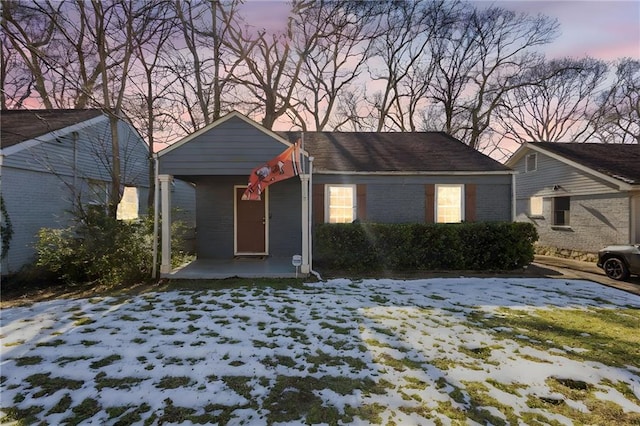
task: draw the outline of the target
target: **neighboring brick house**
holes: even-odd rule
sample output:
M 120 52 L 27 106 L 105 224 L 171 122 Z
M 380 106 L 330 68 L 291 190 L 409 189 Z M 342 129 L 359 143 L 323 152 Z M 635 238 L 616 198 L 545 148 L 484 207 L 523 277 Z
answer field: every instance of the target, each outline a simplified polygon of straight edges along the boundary
M 233 112 L 158 153 L 160 180 L 166 187 L 173 177 L 193 183 L 196 187 L 197 225 L 196 252 L 198 259 L 231 259 L 236 256 L 290 257 L 302 253 L 301 272 L 308 272 L 312 261 L 310 241 L 314 223 L 363 221 L 385 223 L 419 223 L 481 221 L 511 221 L 513 217 L 512 195 L 514 182 L 512 170 L 448 135 L 438 132 L 389 133 L 363 132 L 272 132 L 237 112 Z M 303 172 L 299 177 L 286 180 L 268 187 L 261 202 L 240 200 L 253 168 L 276 156 L 297 141 L 301 143 Z M 240 232 L 247 210 L 257 210 L 251 232 Z M 163 221 L 163 253 L 169 253 L 168 221 Z M 162 262 L 161 273 L 171 273 L 170 260 L 167 256 Z M 162 206 L 163 213 L 171 210 L 171 200 L 165 199 Z
M 12 273 L 35 259 L 34 245 L 38 231 L 44 227 L 58 228 L 68 226 L 74 199 L 81 199 L 83 203 L 105 204 L 110 186 L 111 135 L 108 117 L 99 109 L 80 110 L 3 110 L 1 114 L 0 135 L 1 149 L 0 153 L 1 189 L 7 212 L 14 232 L 6 258 L 2 262 L 2 274 Z M 146 212 L 149 174 L 148 147 L 134 128 L 125 120 L 119 120 L 118 128 L 124 197 L 119 209 L 119 217 L 127 219 L 134 218 Z
M 538 252 L 593 260 L 597 251 L 607 245 L 618 244 L 640 243 L 640 144 L 561 143 L 535 142 L 525 144 L 518 149 L 506 164 L 516 171 L 516 220 L 532 222 L 539 232 Z

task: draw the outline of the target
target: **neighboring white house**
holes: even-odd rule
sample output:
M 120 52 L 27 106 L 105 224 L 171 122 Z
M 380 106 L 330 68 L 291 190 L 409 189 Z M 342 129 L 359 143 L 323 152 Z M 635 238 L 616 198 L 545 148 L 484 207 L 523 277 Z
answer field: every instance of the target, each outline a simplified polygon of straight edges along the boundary
M 1 274 L 12 273 L 34 260 L 36 235 L 42 227 L 63 227 L 69 224 L 72 200 L 79 199 L 88 204 L 106 204 L 110 186 L 111 148 L 111 135 L 108 116 L 99 109 L 82 110 L 3 110 L 1 114 L 0 135 L 1 146 L 0 157 L 1 192 L 14 233 L 7 254 L 2 263 Z M 148 146 L 128 121 L 120 119 L 118 123 L 122 180 L 124 196 L 117 213 L 121 219 L 131 219 L 146 213 L 149 175 Z
M 583 259 L 593 258 L 596 252 L 607 245 L 640 243 L 640 144 L 567 143 L 535 142 L 525 144 L 508 160 L 507 165 L 518 172 L 516 179 L 516 220 L 532 222 L 539 232 L 539 252 Z

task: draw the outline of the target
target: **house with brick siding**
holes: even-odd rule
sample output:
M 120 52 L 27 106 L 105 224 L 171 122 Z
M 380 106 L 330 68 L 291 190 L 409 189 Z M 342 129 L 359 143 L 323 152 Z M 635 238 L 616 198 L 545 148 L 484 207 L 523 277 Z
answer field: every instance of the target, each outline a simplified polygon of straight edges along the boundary
M 506 164 L 517 172 L 516 181 L 516 220 L 531 222 L 536 226 L 539 236 L 537 249 L 539 253 L 593 260 L 598 250 L 608 245 L 640 243 L 640 144 L 565 143 L 531 142 L 521 146 Z
M 54 110 L 3 110 L 0 115 L 0 165 L 1 189 L 7 217 L 10 221 L 14 232 L 2 264 L 2 275 L 18 271 L 23 266 L 36 260 L 34 246 L 40 228 L 62 228 L 70 225 L 73 203 L 76 199 L 85 204 L 105 205 L 110 187 L 111 135 L 108 116 L 99 109 L 68 110 L 58 109 Z M 119 119 L 118 126 L 120 149 L 123 202 L 119 205 L 118 216 L 123 219 L 132 219 L 146 213 L 147 199 L 149 184 L 149 159 L 148 146 L 127 120 Z
M 215 260 L 250 258 L 266 261 L 281 258 L 291 265 L 292 256 L 299 255 L 301 272 L 308 273 L 312 267 L 313 225 L 317 223 L 375 222 L 380 223 L 451 223 L 469 221 L 511 221 L 513 217 L 512 194 L 514 190 L 514 174 L 512 170 L 442 132 L 273 132 L 237 112 L 233 112 L 158 153 L 159 183 L 166 188 L 174 178 L 190 182 L 196 187 L 196 260 L 216 266 Z M 300 173 L 292 178 L 280 181 L 265 188 L 260 200 L 242 200 L 253 170 L 297 143 L 300 148 Z M 171 275 L 169 221 L 163 220 L 161 274 Z M 162 202 L 162 217 L 170 214 L 172 201 L 166 197 Z

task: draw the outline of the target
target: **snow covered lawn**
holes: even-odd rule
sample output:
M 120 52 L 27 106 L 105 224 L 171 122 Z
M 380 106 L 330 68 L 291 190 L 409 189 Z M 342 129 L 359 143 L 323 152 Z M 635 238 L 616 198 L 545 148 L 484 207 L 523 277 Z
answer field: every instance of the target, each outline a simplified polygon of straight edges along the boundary
M 640 297 L 589 282 L 546 279 L 497 279 L 460 278 L 405 281 L 393 280 L 335 280 L 286 289 L 258 286 L 218 290 L 157 292 L 135 296 L 51 301 L 2 311 L 1 352 L 1 422 L 21 419 L 23 423 L 120 425 L 131 424 L 373 424 L 396 425 L 462 424 L 640 424 Z

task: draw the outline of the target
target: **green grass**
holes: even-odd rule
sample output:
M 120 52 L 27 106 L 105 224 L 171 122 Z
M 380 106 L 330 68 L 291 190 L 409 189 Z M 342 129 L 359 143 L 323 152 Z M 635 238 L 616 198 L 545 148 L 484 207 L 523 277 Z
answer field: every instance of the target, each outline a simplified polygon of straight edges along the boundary
M 179 387 L 188 387 L 191 383 L 191 378 L 186 376 L 164 376 L 155 386 L 160 389 L 175 389 Z
M 73 380 L 61 377 L 51 377 L 51 373 L 36 373 L 24 379 L 30 384 L 32 388 L 39 388 L 40 390 L 33 393 L 34 398 L 39 398 L 45 396 L 51 395 L 58 391 L 63 389 L 76 390 L 82 386 L 84 382 L 79 380 Z
M 27 357 L 16 358 L 15 361 L 15 365 L 18 366 L 27 366 L 36 365 L 40 364 L 43 360 L 44 359 L 40 356 L 29 356 Z
M 567 348 L 577 348 L 577 351 L 567 350 L 563 356 L 579 361 L 599 362 L 611 366 L 623 368 L 627 366 L 640 367 L 640 310 L 628 308 L 610 309 L 591 308 L 587 309 L 539 309 L 532 311 L 502 308 L 499 316 L 486 317 L 482 314 L 473 314 L 471 320 L 480 324 L 482 328 L 491 329 L 498 327 L 509 327 L 510 331 L 501 330 L 495 338 L 521 340 L 518 336 L 527 336 L 526 344 L 543 351 Z
M 117 361 L 121 360 L 122 359 L 121 355 L 113 354 L 96 361 L 95 361 L 90 364 L 90 368 L 95 369 L 101 368 L 112 364 Z

